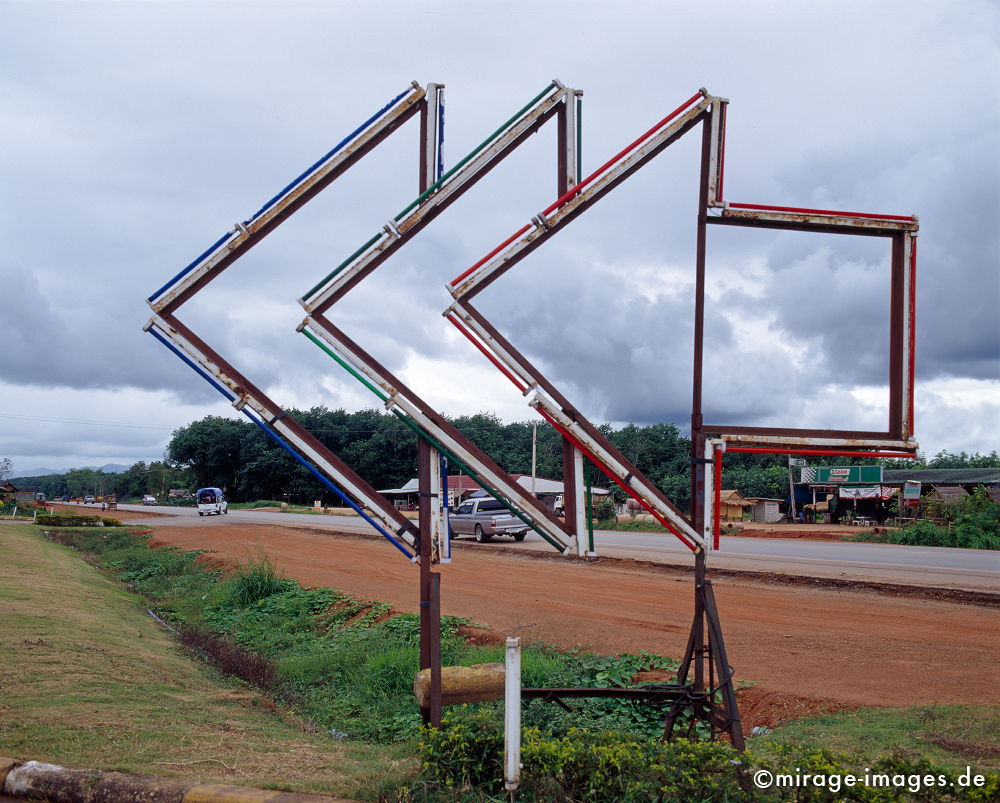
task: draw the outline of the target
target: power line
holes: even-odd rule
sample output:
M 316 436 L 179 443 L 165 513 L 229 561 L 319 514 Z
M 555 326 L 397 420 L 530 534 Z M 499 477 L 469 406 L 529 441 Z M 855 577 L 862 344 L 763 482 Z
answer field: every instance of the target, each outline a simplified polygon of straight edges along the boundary
M 98 426 L 106 426 L 124 428 L 138 428 L 172 430 L 177 428 L 173 426 L 150 424 L 143 424 L 120 422 L 98 421 L 79 419 L 71 419 L 42 416 L 31 416 L 0 412 L 0 418 L 68 424 Z

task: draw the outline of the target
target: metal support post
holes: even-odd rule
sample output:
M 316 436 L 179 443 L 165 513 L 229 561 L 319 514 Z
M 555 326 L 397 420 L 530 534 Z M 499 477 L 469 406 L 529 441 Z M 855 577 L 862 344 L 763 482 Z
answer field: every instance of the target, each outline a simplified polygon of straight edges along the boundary
M 441 723 L 441 655 L 440 632 L 440 574 L 431 571 L 432 559 L 432 518 L 431 463 L 437 457 L 429 442 L 422 438 L 418 441 L 419 538 L 420 596 L 420 669 L 431 669 L 430 704 L 427 708 L 421 708 L 423 722 L 439 729 Z
M 576 541 L 576 555 L 587 555 L 587 540 L 584 534 L 585 530 L 581 526 L 586 510 L 587 502 L 583 485 L 583 454 L 569 438 L 563 436 L 563 516 L 566 521 L 566 528 Z
M 505 726 L 504 777 L 505 789 L 512 793 L 516 792 L 519 786 L 521 763 L 520 759 L 521 745 L 521 656 L 520 639 L 516 637 L 508 637 L 506 641 L 505 684 Z

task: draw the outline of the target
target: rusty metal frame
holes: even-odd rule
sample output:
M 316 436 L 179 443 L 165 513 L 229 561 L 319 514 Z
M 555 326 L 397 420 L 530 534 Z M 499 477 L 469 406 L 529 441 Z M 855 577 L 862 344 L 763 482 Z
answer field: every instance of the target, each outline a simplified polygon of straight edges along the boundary
M 868 213 L 730 202 L 724 199 L 725 120 L 728 101 L 723 101 L 711 125 L 703 133 L 702 164 L 702 187 L 697 229 L 694 391 L 692 417 L 692 436 L 703 432 L 717 434 L 731 441 L 748 445 L 774 446 L 776 450 L 798 447 L 815 447 L 865 450 L 882 449 L 915 453 L 914 428 L 916 241 L 919 222 L 915 215 Z M 891 243 L 889 290 L 890 305 L 889 362 L 889 420 L 886 431 L 872 431 L 703 424 L 701 413 L 701 386 L 704 346 L 704 292 L 708 225 L 733 226 L 886 238 Z

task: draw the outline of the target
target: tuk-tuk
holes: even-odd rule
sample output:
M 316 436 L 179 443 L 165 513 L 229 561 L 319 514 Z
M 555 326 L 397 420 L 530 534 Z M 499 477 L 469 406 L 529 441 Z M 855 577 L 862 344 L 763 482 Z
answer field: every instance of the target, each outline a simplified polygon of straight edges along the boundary
M 199 516 L 217 514 L 216 515 L 227 514 L 227 504 L 224 498 L 223 490 L 214 487 L 197 489 L 196 498 Z

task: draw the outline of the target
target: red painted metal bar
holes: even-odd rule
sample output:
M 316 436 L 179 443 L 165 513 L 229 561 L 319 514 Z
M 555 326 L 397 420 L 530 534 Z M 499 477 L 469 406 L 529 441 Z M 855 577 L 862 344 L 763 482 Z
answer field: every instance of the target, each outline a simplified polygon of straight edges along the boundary
M 909 430 L 908 434 L 912 434 L 915 430 L 914 386 L 915 382 L 915 342 L 916 336 L 915 332 L 916 300 L 916 257 L 917 239 L 912 236 L 909 270 L 909 364 L 908 368 L 909 376 L 908 404 Z
M 724 451 L 719 450 L 715 450 L 714 460 L 715 458 L 714 470 L 715 476 L 714 499 L 713 526 L 713 550 L 718 551 L 720 544 L 721 514 L 721 491 L 723 460 Z
M 700 91 L 694 95 L 657 123 L 629 145 L 606 162 L 589 176 L 574 186 L 561 196 L 551 205 L 544 210 L 542 214 L 547 215 L 564 204 L 583 189 L 587 185 L 626 155 L 648 139 L 666 124 L 676 117 L 704 95 Z
M 727 443 L 727 452 L 784 454 L 794 454 L 824 456 L 853 456 L 883 458 L 899 458 L 916 459 L 915 454 L 907 452 L 874 452 L 828 449 L 810 449 L 791 446 L 787 447 L 772 446 L 766 447 L 742 446 Z
M 615 475 L 610 469 L 567 430 L 542 410 L 536 407 L 537 412 L 567 439 L 583 452 L 603 473 L 643 507 L 662 525 L 673 534 L 693 552 L 697 552 L 698 548 L 672 526 L 670 522 L 664 518 L 632 489 Z
M 520 236 L 527 232 L 531 228 L 531 224 L 527 224 L 501 243 L 472 266 L 460 275 L 451 281 L 451 285 L 454 286 L 464 279 Z
M 716 199 L 721 202 L 724 197 L 724 174 L 725 160 L 726 126 L 727 108 L 728 104 L 722 103 L 720 106 L 720 114 L 721 118 L 720 123 L 721 130 L 720 135 L 719 160 L 718 178 L 716 194 Z
M 517 387 L 520 392 L 524 393 L 528 388 L 500 362 L 463 324 L 451 315 L 447 315 L 447 319 L 482 353 Z
M 856 217 L 880 220 L 913 221 L 913 216 L 890 215 L 818 209 L 790 207 L 742 203 L 728 203 L 729 208 L 742 209 L 810 214 L 833 215 L 847 217 Z

